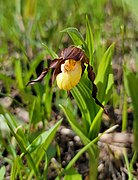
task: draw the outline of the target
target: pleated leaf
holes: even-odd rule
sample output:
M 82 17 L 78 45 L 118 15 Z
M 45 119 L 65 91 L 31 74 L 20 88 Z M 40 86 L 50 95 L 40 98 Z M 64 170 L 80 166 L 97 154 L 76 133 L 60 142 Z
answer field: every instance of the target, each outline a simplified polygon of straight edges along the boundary
M 110 84 L 111 86 L 112 81 L 113 81 L 111 77 L 112 76 L 112 71 L 111 64 L 112 56 L 114 48 L 114 42 L 107 50 L 104 54 L 104 55 L 99 65 L 98 70 L 95 81 L 96 86 L 97 84 L 98 90 L 98 98 L 101 102 L 105 100 L 106 89 L 110 87 L 106 87 Z M 111 73 L 111 76 L 108 75 L 110 75 Z

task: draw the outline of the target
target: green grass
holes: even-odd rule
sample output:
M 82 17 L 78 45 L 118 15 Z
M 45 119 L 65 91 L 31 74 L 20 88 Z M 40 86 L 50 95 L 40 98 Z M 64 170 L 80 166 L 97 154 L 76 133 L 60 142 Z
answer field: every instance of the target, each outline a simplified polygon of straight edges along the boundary
M 132 179 L 133 164 L 135 163 L 138 147 L 136 139 L 138 138 L 137 132 L 137 110 L 138 106 L 137 101 L 138 78 L 137 76 L 138 70 L 137 35 L 137 26 L 138 18 L 137 14 L 138 4 L 136 0 L 132 3 L 127 0 L 116 0 L 112 1 L 106 0 L 88 0 L 85 2 L 78 0 L 61 1 L 51 0 L 44 1 L 40 0 L 29 0 L 25 1 L 21 0 L 1 0 L 0 5 L 0 101 L 8 97 L 11 104 L 3 103 L 0 104 L 0 179 L 4 179 L 9 175 L 11 179 L 43 179 L 47 177 L 48 173 L 48 168 L 52 158 L 56 158 L 57 148 L 53 142 L 58 128 L 64 120 L 56 120 L 57 115 L 61 119 L 66 115 L 67 120 L 73 130 L 80 138 L 84 146 L 74 157 L 64 169 L 61 164 L 57 169 L 57 180 L 62 176 L 66 179 L 82 179 L 82 175 L 78 173 L 74 167 L 76 162 L 85 151 L 89 156 L 89 178 L 93 180 L 97 178 L 97 169 L 99 157 L 99 150 L 97 143 L 103 119 L 103 110 L 97 106 L 94 100 L 91 96 L 92 88 L 91 83 L 88 78 L 86 69 L 79 84 L 70 91 L 75 100 L 73 102 L 67 97 L 67 93 L 58 89 L 55 82 L 51 87 L 51 71 L 47 75 L 43 81 L 31 86 L 25 87 L 29 80 L 35 78 L 41 73 L 41 69 L 48 66 L 51 60 L 58 57 L 59 53 L 65 48 L 71 45 L 75 45 L 81 47 L 87 55 L 96 75 L 95 83 L 98 88 L 97 98 L 105 105 L 107 104 L 115 109 L 121 110 L 122 120 L 121 131 L 127 131 L 128 123 L 128 109 L 132 109 L 134 118 L 132 131 L 135 139 L 132 152 L 132 160 L 128 160 L 127 154 L 124 154 L 125 163 L 129 173 L 129 178 Z M 123 73 L 122 81 L 115 82 L 116 75 L 113 70 L 114 65 L 120 66 Z M 26 123 L 15 111 L 17 107 L 22 108 L 27 112 L 29 118 Z M 134 69 L 130 60 L 134 60 L 135 64 Z M 6 170 L 6 163 L 10 167 L 9 171 Z M 128 97 L 131 97 L 132 101 L 128 101 Z M 3 154 L 7 152 L 7 157 Z M 113 125 L 111 123 L 108 128 Z M 117 123 L 114 120 L 113 124 Z

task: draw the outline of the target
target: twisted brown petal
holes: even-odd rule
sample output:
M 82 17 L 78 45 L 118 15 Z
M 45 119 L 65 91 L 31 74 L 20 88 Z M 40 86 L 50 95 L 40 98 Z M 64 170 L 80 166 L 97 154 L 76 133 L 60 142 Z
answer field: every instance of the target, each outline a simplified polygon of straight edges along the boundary
M 95 79 L 95 73 L 93 71 L 92 65 L 91 67 L 88 63 L 88 69 L 87 67 L 88 75 L 89 79 L 93 82 Z
M 34 84 L 34 83 L 42 80 L 48 72 L 49 70 L 49 68 L 45 68 L 37 79 L 32 80 L 28 82 L 26 86 L 31 85 L 29 84 Z
M 35 84 L 33 83 L 38 82 L 42 80 L 46 75 L 50 69 L 58 67 L 59 65 L 58 66 L 59 62 L 63 59 L 58 58 L 60 59 L 55 59 L 52 61 L 51 62 L 49 68 L 45 68 L 42 72 L 38 78 L 37 76 L 37 79 L 32 80 L 28 82 L 26 86 L 28 86 L 30 84 Z
M 49 68 L 56 68 L 56 67 L 61 59 L 59 58 L 60 59 L 55 59 L 51 61 Z
M 64 63 L 65 60 L 61 59 L 62 60 L 59 60 L 53 72 L 52 79 L 52 85 L 56 77 L 61 71 L 61 64 Z
M 82 76 L 84 72 L 86 67 L 82 61 L 81 65 L 82 69 Z
M 97 98 L 97 90 L 98 92 L 97 87 L 94 82 L 95 78 L 95 73 L 93 71 L 92 65 L 91 67 L 88 63 L 88 68 L 87 69 L 88 73 L 88 77 L 92 83 L 92 88 L 93 88 L 92 92 L 92 96 L 94 99 L 97 105 L 98 105 L 103 108 L 103 109 L 105 113 L 105 114 L 109 115 L 108 114 L 105 108 L 102 104 Z

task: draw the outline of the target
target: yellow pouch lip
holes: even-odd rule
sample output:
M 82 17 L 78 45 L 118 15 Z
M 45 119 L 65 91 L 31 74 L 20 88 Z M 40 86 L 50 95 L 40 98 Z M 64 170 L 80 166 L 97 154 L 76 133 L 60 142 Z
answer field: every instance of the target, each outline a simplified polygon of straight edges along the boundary
M 79 61 L 71 60 L 67 60 L 63 65 L 61 68 L 61 70 L 62 72 L 58 74 L 56 78 L 57 82 L 57 84 L 60 89 L 69 90 L 71 89 L 79 83 L 82 73 L 82 71 L 81 62 Z

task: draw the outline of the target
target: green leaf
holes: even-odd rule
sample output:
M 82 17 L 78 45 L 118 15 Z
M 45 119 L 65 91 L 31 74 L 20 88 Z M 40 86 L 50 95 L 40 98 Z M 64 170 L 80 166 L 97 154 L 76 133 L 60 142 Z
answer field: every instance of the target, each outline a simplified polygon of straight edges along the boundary
M 55 59 L 58 58 L 58 55 L 51 49 L 44 43 L 41 44 L 45 47 L 47 53 L 53 58 L 51 59 Z
M 93 60 L 94 46 L 94 41 L 91 27 L 89 21 L 88 16 L 86 16 L 86 40 L 85 40 L 89 51 L 88 54 L 88 56 L 90 60 L 90 64 L 93 65 Z
M 79 32 L 77 28 L 71 27 L 69 27 L 65 29 L 60 32 L 64 32 L 68 33 L 75 45 L 84 47 L 84 49 L 87 49 L 87 46 L 83 37 L 80 32 Z
M 20 60 L 16 60 L 15 63 L 15 73 L 18 84 L 20 90 L 24 89 L 24 85 L 23 81 L 22 72 L 21 61 Z
M 6 89 L 8 90 L 9 93 L 11 91 L 11 88 L 10 87 L 12 86 L 13 83 L 15 83 L 15 80 L 9 77 L 8 75 L 5 74 L 0 74 L 0 80 L 3 81 L 4 85 L 6 86 Z M 0 92 L 0 94 L 2 94 L 2 91 Z M 11 86 L 10 86 L 11 85 Z
M 84 144 L 86 144 L 91 141 L 85 136 L 85 135 L 82 128 L 81 127 L 78 123 L 73 115 L 69 109 L 61 105 L 59 106 L 61 107 L 69 122 L 71 126 L 74 131 L 75 133 L 76 131 L 76 134 L 80 137 Z
M 29 0 L 25 2 L 24 9 L 24 16 L 26 19 L 31 21 L 32 20 L 35 18 L 37 10 L 36 12 L 36 10 L 38 6 L 37 5 L 37 0 Z
M 47 131 L 44 132 L 37 136 L 33 141 L 26 149 L 28 152 L 32 152 L 34 151 L 41 146 L 44 146 L 40 148 L 44 148 L 42 151 L 46 150 L 44 151 L 46 151 L 48 147 L 51 143 L 51 141 L 52 141 L 55 134 L 57 130 L 57 129 L 61 123 L 63 121 L 61 120 L 59 121 L 52 127 Z
M 138 74 L 133 74 L 135 73 L 128 71 L 130 70 L 126 70 L 125 73 L 127 79 L 128 85 L 128 86 L 132 100 L 133 105 L 134 109 L 134 119 L 133 123 L 134 137 L 134 146 L 136 150 L 137 152 L 138 150 L 138 140 L 137 142 L 138 136 L 138 110 L 137 112 L 138 108 L 138 102 L 137 98 L 138 92 Z
M 28 151 L 30 152 L 30 151 L 32 152 L 33 150 L 33 158 L 37 167 L 38 167 L 39 164 L 47 150 L 51 143 L 54 137 L 56 132 L 62 121 L 63 120 L 59 120 L 56 124 L 47 131 L 42 133 L 43 134 L 41 134 L 36 138 L 35 139 L 27 148 Z M 32 171 L 31 173 L 30 177 L 32 175 Z
M 81 149 L 74 157 L 69 163 L 66 167 L 65 170 L 65 171 L 70 169 L 82 154 L 87 151 L 90 147 L 94 145 L 94 143 L 96 143 L 101 136 L 101 135 L 97 137 L 90 142 Z
M 82 178 L 80 174 L 73 168 L 70 168 L 67 172 L 66 170 L 66 175 L 64 176 L 64 180 L 74 180 L 74 179 L 78 180 L 82 180 Z
M 114 130 L 119 126 L 117 125 L 114 126 L 109 129 L 105 131 L 101 134 L 91 141 L 80 150 L 73 158 L 66 167 L 65 170 L 64 172 L 63 170 L 63 173 L 70 169 L 78 159 L 81 155 L 89 149 L 91 149 L 91 147 L 95 145 L 95 144 L 103 134 L 107 133 Z
M 32 160 L 33 158 L 33 162 L 35 165 L 36 170 L 37 170 L 40 162 L 46 153 L 48 148 L 50 145 L 53 139 L 56 132 L 62 121 L 63 120 L 59 120 L 56 124 L 47 131 L 42 133 L 35 138 L 30 145 L 26 148 L 25 147 L 25 151 L 23 151 L 23 152 L 20 156 L 21 159 L 24 155 L 31 155 Z M 34 172 L 33 173 L 33 168 L 32 168 L 28 178 L 28 180 L 33 178 L 32 177 Z M 37 174 L 36 177 L 39 177 L 39 174 Z
M 103 111 L 103 109 L 100 109 L 96 115 L 90 127 L 89 131 L 89 135 L 88 136 L 92 139 L 97 136 L 99 131 L 100 131 L 101 118 Z
M 21 169 L 23 165 L 19 156 L 16 156 L 13 161 L 11 172 L 10 176 L 11 174 L 10 180 L 14 180 L 18 178 L 17 177 L 18 175 L 20 180 L 21 179 L 22 180 L 23 178 L 22 177 L 22 173 Z
M 46 54 L 46 51 L 42 51 L 35 57 L 36 58 L 32 60 L 29 64 L 30 69 L 28 70 L 30 71 L 26 72 L 25 81 L 26 84 L 30 79 L 30 76 L 31 78 L 32 74 L 35 74 L 35 71 L 37 67 L 42 60 Z
M 109 100 L 112 93 L 112 89 L 114 84 L 114 78 L 111 65 L 110 65 L 109 69 L 108 80 L 106 89 L 104 99 L 104 103 L 106 104 Z
M 114 42 L 107 50 L 104 54 L 104 55 L 99 65 L 98 70 L 95 81 L 96 86 L 97 84 L 98 90 L 98 98 L 102 103 L 105 99 L 105 95 L 107 90 L 107 86 L 108 88 L 111 86 L 113 80 L 112 77 L 113 77 L 112 75 L 111 69 L 112 71 L 111 65 L 112 55 L 114 47 Z M 108 75 L 110 75 L 111 73 L 111 76 Z M 109 85 L 110 82 L 110 86 Z
M 127 113 L 128 115 L 127 109 L 128 107 L 127 96 L 126 92 L 124 92 L 123 105 L 122 118 L 122 131 L 126 131 L 127 129 Z
M 71 92 L 76 101 L 79 108 L 81 112 L 82 116 L 83 123 L 84 129 L 87 133 L 88 128 L 91 123 L 91 118 L 89 110 L 89 106 L 88 105 L 90 104 L 86 103 L 89 101 L 86 101 L 87 96 L 85 96 L 85 91 L 82 92 L 82 89 L 80 87 L 80 83 L 78 86 L 73 88 Z
M 16 121 L 13 116 L 7 113 L 5 113 L 3 117 L 3 118 L 6 122 L 9 127 L 12 134 L 14 136 L 20 147 L 21 151 L 25 153 L 27 157 L 28 163 L 31 168 L 36 176 L 38 176 L 38 172 L 36 168 L 35 164 L 30 153 L 27 153 L 26 146 L 27 146 L 26 143 L 24 136 L 25 138 L 25 134 L 22 138 L 23 132 L 22 133 L 20 129 L 19 131 L 17 130 L 21 127 L 17 125 Z
M 5 166 L 2 166 L 0 169 L 0 180 L 3 180 L 4 178 L 5 172 L 6 174 L 6 170 Z

